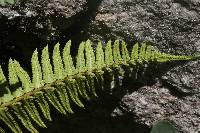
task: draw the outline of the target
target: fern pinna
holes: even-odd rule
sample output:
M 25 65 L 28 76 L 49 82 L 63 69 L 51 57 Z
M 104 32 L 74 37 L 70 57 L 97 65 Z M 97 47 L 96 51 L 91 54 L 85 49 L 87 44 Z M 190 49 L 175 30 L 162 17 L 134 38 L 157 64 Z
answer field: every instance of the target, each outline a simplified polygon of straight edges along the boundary
M 61 114 L 70 114 L 74 113 L 70 105 L 74 104 L 84 109 L 84 106 L 80 99 L 84 99 L 89 100 L 93 97 L 97 96 L 96 89 L 101 90 L 104 86 L 104 76 L 105 72 L 109 78 L 110 83 L 113 84 L 114 77 L 119 76 L 123 77 L 123 72 L 121 72 L 121 68 L 128 68 L 130 71 L 134 66 L 141 65 L 153 62 L 166 62 L 176 60 L 190 60 L 196 58 L 191 56 L 176 56 L 162 53 L 150 46 L 144 43 L 140 45 L 137 42 L 133 47 L 131 53 L 127 50 L 125 42 L 123 41 L 116 40 L 113 46 L 111 41 L 108 42 L 105 48 L 103 48 L 101 42 L 99 42 L 94 53 L 90 39 L 80 44 L 75 62 L 70 53 L 71 42 L 69 40 L 60 54 L 60 43 L 56 44 L 53 51 L 52 60 L 50 60 L 48 46 L 47 46 L 42 50 L 41 61 L 39 61 L 37 48 L 33 53 L 31 61 L 32 71 L 32 77 L 21 67 L 18 61 L 11 59 L 9 60 L 8 71 L 8 76 L 5 76 L 0 65 L 0 84 L 1 88 L 0 105 L 0 120 L 6 124 L 13 132 L 18 133 L 22 132 L 21 125 L 31 132 L 38 132 L 33 125 L 33 122 L 45 128 L 46 126 L 41 117 L 41 116 L 50 121 L 51 121 L 50 109 L 49 104 L 52 104 Z M 3 127 L 0 125 L 0 131 L 3 132 Z

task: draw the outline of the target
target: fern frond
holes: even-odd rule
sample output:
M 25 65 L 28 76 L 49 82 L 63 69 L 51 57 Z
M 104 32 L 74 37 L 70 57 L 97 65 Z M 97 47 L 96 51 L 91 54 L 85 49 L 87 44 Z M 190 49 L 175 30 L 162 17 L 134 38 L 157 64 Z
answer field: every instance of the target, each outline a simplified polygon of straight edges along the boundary
M 22 96 L 25 92 L 23 91 L 21 86 L 19 84 L 19 79 L 18 79 L 14 63 L 12 59 L 9 59 L 8 72 L 9 70 L 9 83 L 12 90 L 12 94 L 15 98 L 18 97 Z
M 126 44 L 123 40 L 122 43 L 122 60 L 124 65 L 128 65 L 128 62 L 130 62 L 130 58 L 129 53 L 126 47 Z
M 95 86 L 94 82 L 95 82 L 94 80 L 95 74 L 91 72 L 96 68 L 96 66 L 95 57 L 92 46 L 91 45 L 91 41 L 89 40 L 87 40 L 85 46 L 86 63 L 86 68 L 88 71 L 86 75 L 87 80 L 86 81 L 86 82 L 88 86 L 88 89 L 89 87 L 91 92 L 94 96 L 98 96 L 97 95 L 95 91 Z
M 4 124 L 8 124 L 7 125 L 13 132 L 18 133 L 22 133 L 21 128 L 20 130 L 19 126 L 15 120 L 10 113 L 11 112 L 8 112 L 5 110 L 0 109 L 0 119 L 6 123 Z
M 72 58 L 70 53 L 71 41 L 68 41 L 65 46 L 63 50 L 63 55 L 64 69 L 66 75 L 64 76 L 70 76 L 76 74 L 76 70 L 74 66 Z
M 13 106 L 14 113 L 22 123 L 30 132 L 34 132 L 37 133 L 38 132 L 33 126 L 30 119 L 29 118 L 28 114 L 26 112 L 20 105 L 15 105 L 17 106 Z
M 133 46 L 131 54 L 131 64 L 136 65 L 137 61 L 138 63 L 139 57 L 139 44 L 137 43 Z
M 119 47 L 119 40 L 117 40 L 114 42 L 113 55 L 114 61 L 116 66 L 123 64 L 122 63 L 122 59 Z
M 52 119 L 50 114 L 51 110 L 49 104 L 50 104 L 62 114 L 70 114 L 74 113 L 72 104 L 85 109 L 82 99 L 90 100 L 94 97 L 97 97 L 98 92 L 106 88 L 111 89 L 116 86 L 120 86 L 124 77 L 124 73 L 132 73 L 136 69 L 132 69 L 147 64 L 149 65 L 153 62 L 164 62 L 180 60 L 188 60 L 199 59 L 199 57 L 187 56 L 177 56 L 163 53 L 144 43 L 142 44 L 136 43 L 133 47 L 132 51 L 129 52 L 124 41 L 115 40 L 113 47 L 110 40 L 104 49 L 100 41 L 96 48 L 96 52 L 93 50 L 91 41 L 87 40 L 86 42 L 82 42 L 79 47 L 75 62 L 70 53 L 71 41 L 68 41 L 60 54 L 60 43 L 56 44 L 53 50 L 52 63 L 49 56 L 48 45 L 42 50 L 41 59 L 41 65 L 38 56 L 37 48 L 34 52 L 31 59 L 32 75 L 30 75 L 21 67 L 20 63 L 15 60 L 10 59 L 8 66 L 8 76 L 5 76 L 0 65 L 0 121 L 2 121 L 15 133 L 20 133 L 22 131 L 17 122 L 19 121 L 28 131 L 36 133 L 37 131 L 34 126 L 36 124 L 42 127 L 47 128 L 42 116 L 51 122 Z M 3 130 L 0 125 L 0 131 Z
M 55 77 L 54 77 L 52 68 L 49 57 L 48 44 L 42 51 L 41 59 L 42 67 L 43 79 L 45 83 L 53 83 L 51 82 L 55 81 Z
M 81 42 L 80 46 L 79 46 L 77 58 L 76 64 L 76 68 L 79 73 L 86 71 L 85 70 L 85 57 L 84 53 L 85 47 L 85 42 Z
M 54 68 L 54 72 L 56 79 L 63 79 L 65 75 L 64 74 L 64 69 L 61 56 L 60 53 L 60 46 L 59 48 L 60 44 L 58 43 L 57 43 L 54 48 L 53 53 L 53 60 Z
M 0 88 L 1 90 L 0 91 L 3 96 L 1 97 L 0 98 L 0 104 L 1 104 L 11 101 L 14 97 L 11 93 L 11 91 L 10 91 L 6 77 L 5 77 L 2 69 L 0 65 Z
M 24 102 L 24 106 L 23 106 L 26 111 L 29 115 L 38 125 L 42 127 L 46 127 L 46 126 L 43 121 L 42 121 L 38 112 L 34 104 L 34 102 L 33 104 L 31 100 L 27 100 Z
M 142 47 L 141 45 L 139 53 L 138 63 L 142 64 L 143 62 L 144 60 L 145 62 L 146 50 L 146 43 L 142 43 Z M 148 61 L 147 60 L 147 62 L 148 62 Z
M 95 57 L 92 46 L 91 45 L 91 41 L 89 40 L 87 40 L 85 44 L 85 49 L 86 63 L 86 69 L 90 72 L 96 68 L 95 59 Z
M 39 106 L 39 107 L 41 110 L 44 116 L 47 120 L 52 121 L 52 119 L 50 115 L 50 111 L 49 106 L 46 100 L 43 95 L 43 94 L 40 93 L 36 95 L 36 101 Z
M 84 108 L 84 106 L 82 102 L 81 102 L 79 98 L 79 94 L 77 88 L 75 79 L 71 79 L 67 81 L 65 81 L 65 82 L 67 86 L 66 88 L 67 88 L 69 96 L 70 96 L 72 101 L 78 106 L 82 108 Z
M 108 41 L 108 42 L 105 49 L 105 63 L 108 67 L 109 66 L 114 64 L 113 55 L 113 51 L 111 45 L 111 41 Z
M 152 49 L 153 51 L 152 46 L 148 45 L 146 48 L 146 52 L 145 55 L 144 60 L 147 64 L 149 61 L 153 61 L 154 55 L 153 56 L 154 51 L 153 53 Z
M 31 84 L 31 80 L 27 72 L 20 66 L 19 61 L 18 63 L 15 59 L 13 63 L 13 64 L 15 68 L 16 73 L 22 84 L 22 87 L 25 93 L 32 91 Z
M 86 75 L 87 81 L 86 79 L 86 84 L 89 89 L 90 89 L 90 93 L 94 95 L 96 98 L 97 96 L 95 89 L 95 81 L 94 77 L 95 79 L 95 74 L 93 73 L 89 73 L 91 74 Z
M 75 83 L 77 88 L 80 88 L 78 89 L 81 96 L 87 100 L 90 100 L 90 96 L 86 93 L 89 93 L 87 92 L 88 90 L 86 88 L 86 77 L 84 76 L 78 76 L 80 77 L 76 78 L 76 83 Z
M 98 70 L 100 70 L 105 66 L 104 57 L 104 52 L 102 47 L 102 43 L 100 42 L 99 42 L 96 49 L 96 66 Z
M 65 88 L 65 84 L 63 83 L 59 83 L 54 86 L 57 87 L 56 92 L 58 93 L 60 101 L 61 101 L 61 103 L 63 106 L 66 112 L 70 113 L 74 113 L 71 108 L 70 105 L 69 96 L 68 98 L 67 92 Z
M 42 78 L 42 72 L 40 64 L 38 58 L 38 54 L 37 49 L 36 49 L 33 54 L 31 59 L 32 73 L 32 87 L 34 88 L 38 88 L 44 85 Z
M 101 41 L 100 43 L 99 41 L 96 49 L 96 69 L 98 69 L 94 72 L 96 76 L 98 83 L 97 81 L 98 85 L 98 89 L 99 88 L 103 89 L 104 87 L 104 79 L 103 77 L 104 71 L 101 69 L 105 67 L 105 57 L 102 45 Z
M 55 88 L 51 88 L 50 90 L 46 91 L 45 95 L 48 100 L 60 113 L 65 114 L 66 114 L 66 112 L 61 104 L 55 94 L 54 91 Z

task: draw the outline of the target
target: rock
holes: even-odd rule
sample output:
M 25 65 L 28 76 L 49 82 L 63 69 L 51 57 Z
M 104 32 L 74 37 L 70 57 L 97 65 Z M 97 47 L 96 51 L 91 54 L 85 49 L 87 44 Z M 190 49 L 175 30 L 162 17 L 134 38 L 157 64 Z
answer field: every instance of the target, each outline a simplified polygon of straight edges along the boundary
M 187 133 L 198 133 L 200 125 L 200 107 L 199 109 L 200 101 L 200 95 L 198 94 L 192 96 L 188 96 L 184 97 L 181 99 L 176 96 L 171 94 L 168 88 L 162 88 L 155 86 L 145 86 L 134 92 L 130 94 L 125 95 L 122 99 L 119 107 L 118 107 L 114 110 L 112 114 L 114 117 L 118 117 L 129 116 L 136 120 L 138 123 L 146 125 L 151 126 L 157 121 L 162 120 L 166 120 L 172 123 L 179 131 Z M 120 112 L 124 112 L 123 114 Z
M 74 1 L 70 0 L 64 1 L 66 0 L 44 0 L 46 1 L 40 0 L 30 0 L 28 1 L 20 1 L 11 7 L 1 7 L 0 10 L 1 18 L 5 18 L 6 19 L 9 26 L 15 26 L 16 30 L 20 30 L 20 31 L 28 33 L 35 34 L 39 37 L 45 39 L 58 32 L 65 30 L 70 27 L 73 22 L 73 17 L 74 17 L 80 13 L 83 12 L 86 5 L 86 0 L 78 0 Z
M 199 10 L 200 2 L 196 0 L 185 1 L 175 0 L 152 0 L 154 1 L 140 0 L 135 1 L 127 0 L 103 0 L 101 4 L 98 9 L 97 13 L 93 21 L 91 22 L 88 35 L 94 40 L 101 39 L 106 40 L 112 38 L 120 38 L 126 40 L 126 42 L 132 43 L 136 41 L 143 42 L 147 42 L 156 46 L 161 50 L 167 52 L 179 54 L 183 54 L 186 53 L 190 55 L 199 50 L 199 46 L 200 38 L 199 33 L 200 27 L 199 25 L 200 21 L 200 17 Z
M 162 76 L 161 79 L 164 85 L 170 87 L 172 91 L 178 95 L 183 96 L 196 94 L 200 92 L 200 73 L 199 75 L 200 69 L 200 63 L 195 61 L 191 61 L 186 64 L 176 67 L 172 69 Z M 178 92 L 175 92 L 176 91 Z
M 136 41 L 141 42 L 146 42 L 156 47 L 160 50 L 166 53 L 186 55 L 191 55 L 200 52 L 200 0 L 153 0 L 149 1 L 145 0 L 66 0 L 29 0 L 6 7 L 0 7 L 0 45 L 2 58 L 14 57 L 20 61 L 28 62 L 34 49 L 36 48 L 41 49 L 46 42 L 55 43 L 59 38 L 63 42 L 71 38 L 78 42 L 89 38 L 93 41 L 101 40 L 105 42 L 110 39 L 114 39 L 118 38 L 126 41 L 130 48 Z M 199 62 L 193 61 L 184 64 L 177 62 L 174 68 L 170 68 L 171 63 L 167 64 L 169 67 L 160 67 L 160 74 L 151 77 L 148 81 L 154 80 L 151 84 L 144 84 L 148 82 L 145 79 L 142 84 L 130 86 L 126 90 L 133 90 L 124 96 L 121 95 L 125 94 L 118 92 L 117 99 L 122 99 L 118 106 L 108 102 L 106 106 L 113 106 L 112 110 L 106 111 L 108 113 L 112 112 L 113 119 L 117 119 L 117 124 L 120 120 L 120 117 L 128 118 L 124 120 L 128 123 L 136 122 L 143 127 L 148 128 L 155 122 L 162 119 L 166 119 L 175 125 L 180 131 L 188 133 L 197 133 L 200 128 L 200 106 Z M 103 121 L 108 119 L 101 114 L 97 117 L 89 123 L 94 124 L 100 118 L 106 118 L 102 120 L 102 127 L 108 126 Z M 157 71 L 159 69 L 155 68 L 151 70 Z M 83 119 L 88 120 L 89 115 Z M 77 118 L 83 116 L 79 114 Z M 115 130 L 107 130 L 111 132 Z M 109 96 L 114 98 L 114 95 Z
M 19 0 L 13 5 L 9 5 L 4 7 L 0 7 L 0 20 L 1 24 L 0 29 L 0 49 L 4 49 L 3 53 L 6 54 L 4 51 L 7 51 L 8 56 L 20 59 L 25 57 L 25 59 L 30 58 L 32 53 L 35 48 L 40 48 L 47 44 L 47 42 L 51 42 L 58 41 L 59 34 L 63 31 L 68 29 L 70 27 L 77 21 L 78 17 L 86 11 L 87 7 L 87 1 L 85 0 L 33 0 L 23 1 Z
M 134 1 L 132 0 L 102 0 L 102 1 L 94 18 L 89 25 L 87 31 L 88 37 L 94 41 L 101 40 L 105 42 L 110 39 L 116 39 L 116 38 L 125 40 L 130 47 L 136 42 L 146 42 L 156 47 L 160 50 L 166 53 L 185 55 L 192 55 L 198 53 L 200 50 L 200 38 L 199 34 L 200 28 L 200 1 L 196 0 L 151 0 L 153 1 L 141 0 Z M 200 90 L 199 69 L 200 68 L 199 61 L 193 61 L 182 63 L 177 61 L 176 65 L 169 63 L 167 67 L 160 67 L 161 73 L 153 78 L 158 78 L 159 84 L 155 82 L 154 84 L 145 86 L 135 90 L 131 93 L 129 93 L 123 97 L 119 105 L 113 112 L 113 116 L 116 117 L 125 116 L 131 114 L 132 118 L 139 123 L 151 126 L 155 122 L 161 119 L 166 119 L 175 124 L 180 131 L 193 133 L 197 133 L 200 126 L 199 122 L 200 118 L 199 114 L 200 110 L 200 103 L 199 94 Z M 152 71 L 158 71 L 156 68 Z

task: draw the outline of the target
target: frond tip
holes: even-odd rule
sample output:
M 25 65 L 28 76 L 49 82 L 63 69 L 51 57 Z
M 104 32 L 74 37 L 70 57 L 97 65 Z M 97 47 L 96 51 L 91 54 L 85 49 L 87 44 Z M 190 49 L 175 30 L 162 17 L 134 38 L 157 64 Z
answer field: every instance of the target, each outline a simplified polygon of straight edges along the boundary
M 73 109 L 74 105 L 78 106 L 80 108 L 85 108 L 82 99 L 90 100 L 92 98 L 97 97 L 98 92 L 107 87 L 114 88 L 116 84 L 120 85 L 126 70 L 131 70 L 135 66 L 149 65 L 153 62 L 164 62 L 180 60 L 192 60 L 199 59 L 199 56 L 180 56 L 167 54 L 163 53 L 144 43 L 141 44 L 137 43 L 133 46 L 132 51 L 128 50 L 124 41 L 116 40 L 113 46 L 111 41 L 109 41 L 104 49 L 101 44 L 103 43 L 99 42 L 94 53 L 91 41 L 87 40 L 79 45 L 77 57 L 73 60 L 70 53 L 71 41 L 68 41 L 60 53 L 60 43 L 56 44 L 53 50 L 52 59 L 49 56 L 48 46 L 44 47 L 41 56 L 41 63 L 38 57 L 38 53 L 37 48 L 34 52 L 31 59 L 32 75 L 30 75 L 21 67 L 20 63 L 15 60 L 10 59 L 8 67 L 8 76 L 5 76 L 0 65 L 0 122 L 3 121 L 13 132 L 18 133 L 22 132 L 20 125 L 23 125 L 27 130 L 34 133 L 38 132 L 34 126 L 36 124 L 42 127 L 46 127 L 44 119 L 51 121 L 52 119 L 50 114 L 51 110 L 49 103 L 58 111 L 63 114 L 68 115 L 74 113 Z M 0 132 L 4 132 L 3 128 L 0 124 Z M 21 124 L 17 123 L 21 121 Z M 130 69 L 123 69 L 128 68 Z

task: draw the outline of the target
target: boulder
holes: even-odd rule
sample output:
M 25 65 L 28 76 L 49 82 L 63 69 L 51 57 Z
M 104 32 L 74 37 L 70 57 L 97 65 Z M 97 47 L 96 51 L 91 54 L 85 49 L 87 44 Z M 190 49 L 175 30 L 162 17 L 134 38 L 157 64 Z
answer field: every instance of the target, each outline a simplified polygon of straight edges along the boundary
M 196 0 L 153 0 L 149 1 L 145 0 L 103 0 L 99 7 L 93 20 L 92 20 L 88 29 L 88 36 L 94 41 L 101 40 L 106 41 L 109 39 L 116 39 L 116 38 L 125 40 L 130 47 L 136 42 L 145 42 L 154 46 L 163 52 L 172 54 L 189 55 L 196 55 L 200 50 L 200 38 L 199 34 L 200 28 L 200 1 Z M 154 83 L 150 85 L 143 80 L 143 85 L 138 88 L 134 87 L 135 86 L 130 87 L 133 91 L 126 94 L 122 99 L 119 106 L 115 108 L 112 114 L 115 118 L 129 116 L 139 123 L 150 127 L 158 120 L 166 119 L 175 125 L 179 131 L 190 133 L 197 133 L 200 128 L 200 101 L 199 97 L 200 87 L 199 72 L 200 68 L 199 61 L 192 61 L 183 63 L 181 62 L 165 64 L 168 66 L 160 67 L 159 73 L 148 80 L 155 80 L 152 78 L 157 78 Z M 158 69 L 150 69 L 156 72 Z
M 12 4 L 7 4 L 3 6 L 0 6 L 0 23 L 1 21 L 0 30 L 0 48 L 3 49 L 1 53 L 7 54 L 8 57 L 13 57 L 18 59 L 22 58 L 29 59 L 34 49 L 37 48 L 39 49 L 46 45 L 53 42 L 58 41 L 59 36 L 60 32 L 66 30 L 72 26 L 87 9 L 87 0 L 27 0 L 19 0 Z
M 24 65 L 29 64 L 30 58 L 33 51 L 36 47 L 40 50 L 46 43 L 53 44 L 58 41 L 64 42 L 70 39 L 78 44 L 81 40 L 91 39 L 94 43 L 100 40 L 105 43 L 107 40 L 121 39 L 127 42 L 128 47 L 132 47 L 135 42 L 145 42 L 154 46 L 163 52 L 172 54 L 193 55 L 200 53 L 200 0 L 104 0 L 30 0 L 26 1 L 18 0 L 16 3 L 0 7 L 0 52 L 2 59 L 8 60 L 9 56 L 21 61 L 25 61 Z M 81 122 L 78 126 L 85 126 L 79 130 L 76 126 L 68 131 L 73 131 L 82 132 L 85 128 L 87 132 L 93 132 L 99 129 L 99 132 L 113 132 L 111 131 L 128 132 L 132 131 L 141 132 L 148 132 L 152 125 L 158 121 L 164 119 L 172 123 L 179 131 L 187 133 L 197 133 L 200 128 L 200 88 L 200 74 L 199 76 L 200 65 L 199 61 L 192 61 L 190 62 L 184 62 L 169 63 L 159 67 L 153 67 L 149 70 L 156 75 L 147 74 L 145 78 L 125 87 L 126 91 L 110 94 L 105 98 L 99 99 L 98 106 L 88 106 L 88 110 L 93 109 L 88 114 L 83 111 L 77 111 L 78 113 L 70 118 L 72 124 Z M 66 119 L 61 119 L 61 127 L 66 128 L 71 127 L 65 125 Z M 100 126 L 94 124 L 101 118 Z M 74 45 L 72 51 L 76 51 L 78 45 Z M 133 130 L 131 125 L 126 124 L 131 123 L 136 125 Z M 48 130 L 54 132 L 51 126 Z M 105 105 L 99 106 L 103 101 Z M 87 125 L 93 125 L 92 128 Z M 121 130 L 118 130 L 118 124 Z M 109 127 L 107 128 L 108 125 L 114 125 Z

